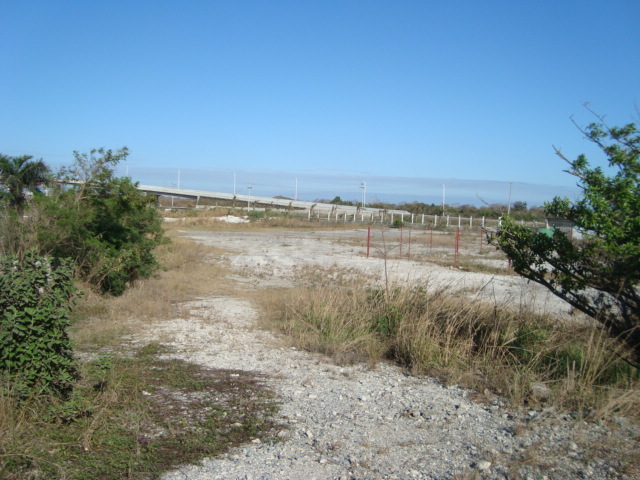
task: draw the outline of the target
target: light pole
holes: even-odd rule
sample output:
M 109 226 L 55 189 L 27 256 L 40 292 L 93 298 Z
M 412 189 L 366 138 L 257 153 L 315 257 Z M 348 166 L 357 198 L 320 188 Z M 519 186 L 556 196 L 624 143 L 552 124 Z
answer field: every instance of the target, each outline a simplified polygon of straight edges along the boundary
M 298 179 L 299 178 L 295 177 L 295 189 L 294 200 L 297 201 L 298 189 Z
M 362 207 L 364 208 L 366 205 L 366 182 L 364 181 L 362 181 L 360 187 L 362 191 Z
M 445 214 L 445 185 L 446 184 L 442 183 L 442 205 L 443 217 Z
M 237 174 L 233 173 L 233 192 L 234 198 L 236 195 L 236 175 Z
M 514 182 L 510 182 L 509 193 L 508 208 L 507 215 L 511 214 L 510 213 L 511 201 L 512 187 L 512 183 Z
M 251 191 L 253 187 L 252 184 L 248 184 L 247 187 L 249 191 L 248 208 L 250 208 L 251 198 Z

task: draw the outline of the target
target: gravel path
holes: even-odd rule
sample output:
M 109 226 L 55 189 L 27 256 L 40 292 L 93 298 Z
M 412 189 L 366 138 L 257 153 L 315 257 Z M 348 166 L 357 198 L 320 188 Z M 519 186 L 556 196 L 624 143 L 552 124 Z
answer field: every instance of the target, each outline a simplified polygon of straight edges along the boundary
M 472 401 L 472 393 L 456 387 L 444 387 L 433 379 L 410 376 L 393 365 L 340 367 L 320 356 L 287 347 L 273 334 L 256 329 L 255 324 L 258 314 L 250 302 L 239 298 L 217 297 L 191 302 L 182 306 L 180 317 L 162 322 L 141 341 L 171 338 L 178 358 L 213 368 L 231 368 L 263 373 L 281 403 L 281 441 L 273 444 L 253 443 L 193 466 L 185 466 L 163 476 L 163 480 L 246 479 L 374 479 L 557 478 L 632 479 L 633 472 L 622 472 L 617 461 L 600 455 L 607 450 L 636 448 L 640 430 L 622 417 L 611 424 L 586 425 L 552 410 L 512 412 L 499 398 L 491 399 L 487 405 Z M 289 277 L 282 265 L 297 261 L 292 246 L 295 237 L 268 236 L 218 233 L 193 235 L 200 241 L 222 242 L 240 253 L 227 258 L 253 285 L 286 282 Z M 325 253 L 336 263 L 344 253 L 326 251 L 330 245 L 325 244 L 317 248 L 326 252 L 309 256 L 309 244 L 299 253 L 305 262 L 318 262 Z M 252 266 L 259 270 L 254 279 L 248 270 Z M 357 260 L 353 254 L 345 256 L 344 261 Z M 275 252 L 284 248 L 287 256 Z M 266 276 L 258 272 L 266 267 Z

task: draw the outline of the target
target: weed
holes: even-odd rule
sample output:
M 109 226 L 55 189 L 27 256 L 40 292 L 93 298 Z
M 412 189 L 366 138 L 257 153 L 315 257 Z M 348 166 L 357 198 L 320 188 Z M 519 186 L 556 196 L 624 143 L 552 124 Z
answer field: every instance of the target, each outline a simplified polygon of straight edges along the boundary
M 41 478 L 94 479 L 149 478 L 184 463 L 192 463 L 207 456 L 211 456 L 257 437 L 266 440 L 273 437 L 275 424 L 272 418 L 277 408 L 271 391 L 265 388 L 260 378 L 248 372 L 229 370 L 213 370 L 174 360 L 161 360 L 155 355 L 160 351 L 155 344 L 142 348 L 134 358 L 110 358 L 108 378 L 100 389 L 96 390 L 89 372 L 68 401 L 55 403 L 47 408 L 49 416 L 22 418 L 28 428 L 12 429 L 15 437 L 3 440 L 3 452 L 26 444 L 29 455 L 0 455 L 0 469 L 11 478 L 29 478 L 37 471 Z M 42 410 L 34 407 L 34 412 Z

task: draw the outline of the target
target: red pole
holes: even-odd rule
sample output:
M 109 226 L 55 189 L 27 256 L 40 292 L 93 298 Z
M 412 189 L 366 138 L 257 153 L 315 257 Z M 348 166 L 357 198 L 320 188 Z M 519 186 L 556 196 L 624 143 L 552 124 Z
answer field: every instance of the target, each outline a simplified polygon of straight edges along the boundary
M 411 230 L 409 230 L 408 247 L 408 251 L 407 256 L 408 260 L 410 257 L 411 239 Z
M 369 258 L 370 251 L 371 235 L 371 227 L 368 227 L 367 247 L 367 258 Z
M 400 227 L 400 249 L 399 254 L 400 252 L 400 257 L 402 257 L 402 251 L 403 235 L 402 237 L 403 231 L 403 227 Z

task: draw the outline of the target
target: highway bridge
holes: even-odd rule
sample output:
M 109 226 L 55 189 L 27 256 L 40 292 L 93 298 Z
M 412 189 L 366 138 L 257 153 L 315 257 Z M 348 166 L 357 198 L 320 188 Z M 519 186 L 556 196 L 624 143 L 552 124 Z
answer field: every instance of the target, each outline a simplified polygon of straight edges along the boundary
M 200 200 L 205 199 L 217 201 L 223 201 L 224 205 L 235 204 L 248 207 L 304 211 L 311 218 L 350 218 L 368 221 L 387 221 L 394 218 L 412 216 L 409 212 L 402 210 L 385 210 L 347 205 L 342 205 L 278 198 L 247 195 L 236 195 L 226 193 L 142 185 L 137 188 L 151 195 L 195 199 L 196 207 L 200 206 Z

